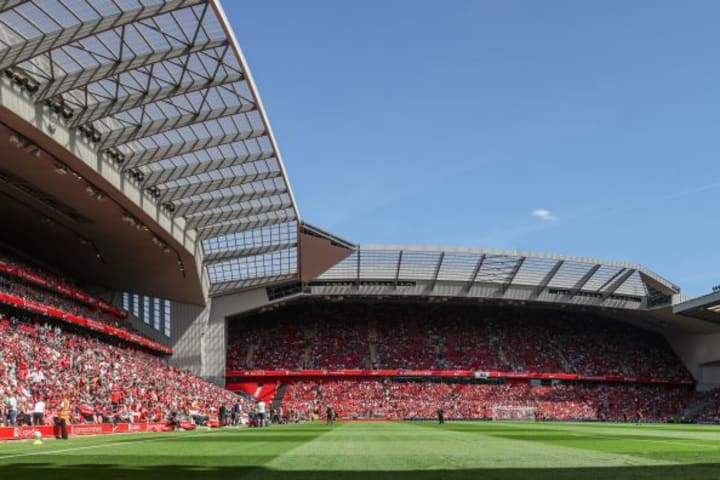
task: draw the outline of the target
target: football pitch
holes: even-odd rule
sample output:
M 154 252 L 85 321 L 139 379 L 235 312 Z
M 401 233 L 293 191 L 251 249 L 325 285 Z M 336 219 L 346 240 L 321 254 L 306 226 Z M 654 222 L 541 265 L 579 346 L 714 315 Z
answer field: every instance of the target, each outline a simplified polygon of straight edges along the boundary
M 49 440 L 38 446 L 26 441 L 0 443 L 0 477 L 4 479 L 149 479 L 207 480 L 256 479 L 370 479 L 613 479 L 720 479 L 720 426 L 583 424 L 575 423 L 488 423 L 454 422 L 443 424 L 406 422 L 402 423 L 343 423 L 328 427 L 322 424 L 275 426 L 265 429 L 239 429 L 75 438 L 65 442 Z

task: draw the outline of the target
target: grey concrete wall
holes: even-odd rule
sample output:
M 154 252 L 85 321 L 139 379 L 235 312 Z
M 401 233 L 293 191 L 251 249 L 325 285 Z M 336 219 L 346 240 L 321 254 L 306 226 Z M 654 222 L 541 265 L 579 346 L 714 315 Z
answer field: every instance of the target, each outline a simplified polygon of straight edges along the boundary
M 203 338 L 206 333 L 209 314 L 209 307 L 202 307 L 175 302 L 171 302 L 172 316 L 171 345 L 173 349 L 173 354 L 169 361 L 175 366 L 186 369 L 197 375 L 203 376 L 203 359 L 202 348 Z
M 219 385 L 225 385 L 225 374 L 227 339 L 227 317 L 252 309 L 266 305 L 268 301 L 265 288 L 212 298 L 208 306 L 204 308 L 173 302 L 173 321 L 172 344 L 174 353 L 170 360 L 172 364 L 187 369 L 200 376 Z
M 259 288 L 253 290 L 212 298 L 207 333 L 205 340 L 205 351 L 203 376 L 209 380 L 224 385 L 225 381 L 225 375 L 227 340 L 227 317 L 268 304 L 268 300 L 265 288 Z
M 720 369 L 717 367 L 702 367 L 703 364 L 720 360 L 720 333 L 714 334 L 685 334 L 672 332 L 665 335 L 670 344 L 698 382 L 698 389 L 703 390 L 720 387 Z

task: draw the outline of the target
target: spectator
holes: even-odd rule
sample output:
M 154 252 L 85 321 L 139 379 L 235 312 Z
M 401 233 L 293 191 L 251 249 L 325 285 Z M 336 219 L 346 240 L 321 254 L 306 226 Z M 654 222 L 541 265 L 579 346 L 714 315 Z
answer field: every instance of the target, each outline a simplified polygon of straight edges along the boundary
M 44 421 L 45 409 L 46 405 L 42 398 L 38 396 L 33 408 L 33 426 L 39 426 L 44 425 Z
M 340 369 L 471 370 L 513 372 L 566 373 L 691 380 L 690 374 L 662 336 L 629 324 L 602 318 L 590 313 L 574 313 L 506 307 L 493 309 L 453 305 L 428 306 L 389 304 L 370 309 L 366 304 L 302 304 L 258 315 L 243 322 L 230 323 L 227 356 L 227 370 L 259 370 Z
M 67 422 L 163 421 L 172 409 L 187 416 L 192 408 L 197 419 L 205 421 L 211 415 L 211 406 L 238 404 L 236 415 L 247 408 L 247 402 L 238 396 L 168 364 L 165 360 L 122 344 L 112 345 L 100 339 L 74 332 L 57 330 L 49 321 L 42 324 L 28 314 L 22 314 L 15 310 L 6 310 L 0 321 L 0 391 L 4 392 L 2 421 L 10 423 L 10 404 L 25 403 L 24 411 L 34 420 L 35 407 L 39 401 L 45 402 L 44 423 L 58 415 L 64 394 L 72 407 L 67 413 Z

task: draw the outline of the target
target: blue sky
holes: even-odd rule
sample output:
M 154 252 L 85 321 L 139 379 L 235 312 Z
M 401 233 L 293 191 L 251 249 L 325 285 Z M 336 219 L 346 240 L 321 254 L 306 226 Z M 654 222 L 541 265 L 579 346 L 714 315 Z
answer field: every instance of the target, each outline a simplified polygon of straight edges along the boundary
M 303 219 L 359 243 L 397 243 L 512 248 L 640 262 L 678 284 L 690 295 L 703 294 L 720 281 L 720 227 L 717 220 L 720 192 L 720 1 L 473 1 L 365 0 L 361 2 L 319 1 L 225 0 L 224 6 L 248 60 L 272 124 Z

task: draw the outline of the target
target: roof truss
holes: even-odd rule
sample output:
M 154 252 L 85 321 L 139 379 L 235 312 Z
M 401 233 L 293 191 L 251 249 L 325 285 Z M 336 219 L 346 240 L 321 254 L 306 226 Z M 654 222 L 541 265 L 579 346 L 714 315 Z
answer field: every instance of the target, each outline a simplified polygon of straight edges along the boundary
M 108 7 L 100 11 L 87 0 L 84 1 L 85 5 L 82 18 L 68 6 L 63 11 L 63 19 L 72 18 L 73 23 L 62 23 L 55 18 L 54 12 L 43 8 L 42 3 L 23 0 L 6 0 L 0 4 L 0 12 L 16 9 L 15 15 L 8 17 L 8 24 L 16 17 L 28 18 L 33 15 L 41 15 L 56 24 L 49 31 L 37 25 L 33 36 L 27 37 L 19 36 L 18 41 L 7 45 L 0 52 L 0 71 L 19 64 L 39 55 L 45 54 L 52 50 L 93 35 L 97 35 L 114 28 L 120 28 L 125 25 L 178 9 L 202 3 L 207 0 L 173 0 L 139 3 L 136 8 L 122 10 L 108 1 Z M 13 27 L 3 22 L 4 29 Z M 15 8 L 24 6 L 26 3 L 30 8 Z
M 622 286 L 636 271 L 635 269 L 624 269 L 626 270 L 611 283 L 607 287 L 602 294 L 603 299 L 607 298 L 614 294 L 616 290 Z
M 204 256 L 205 265 L 211 265 L 232 259 L 263 254 L 297 247 L 297 242 L 288 242 L 268 245 L 239 248 L 211 253 Z
M 93 103 L 78 102 L 78 110 L 70 124 L 75 127 L 178 95 L 201 91 L 208 88 L 244 80 L 244 74 L 237 69 L 229 68 L 229 48 L 227 44 L 220 47 L 194 52 L 162 62 L 142 66 L 137 69 L 105 78 L 96 85 L 87 84 L 78 93 L 83 97 L 88 96 L 89 92 L 95 92 L 97 99 Z M 225 61 L 223 69 L 215 71 L 213 77 L 202 71 L 194 73 L 201 69 L 192 70 L 191 65 L 202 62 L 202 57 L 210 58 L 218 65 Z M 152 85 L 149 89 L 142 88 L 142 80 Z M 182 72 L 175 78 L 171 75 L 178 70 Z
M 259 130 L 255 130 L 251 128 L 239 128 L 233 131 L 221 131 L 217 133 L 211 132 L 209 127 L 206 126 L 197 130 L 205 131 L 206 135 L 193 139 L 193 141 L 178 143 L 179 142 L 166 142 L 153 146 L 145 147 L 141 147 L 126 156 L 127 160 L 125 163 L 125 169 L 161 161 L 174 157 L 194 152 L 202 151 L 212 147 L 259 137 L 267 134 L 264 129 Z M 218 122 L 214 122 L 212 126 L 215 127 Z
M 34 102 L 58 116 L 68 129 L 78 129 L 106 162 L 112 163 L 148 194 L 148 198 L 182 219 L 186 228 L 195 230 L 200 241 L 219 236 L 250 231 L 297 220 L 297 210 L 271 130 L 245 61 L 218 0 L 0 0 L 0 70 L 12 69 L 11 75 L 23 75 L 34 88 L 27 90 Z M 294 240 L 261 237 L 260 244 L 205 256 L 209 265 L 229 259 L 274 254 L 297 248 Z

